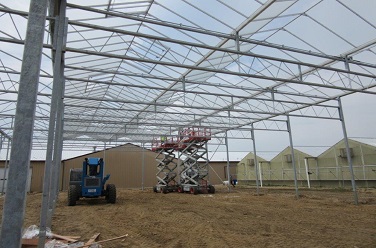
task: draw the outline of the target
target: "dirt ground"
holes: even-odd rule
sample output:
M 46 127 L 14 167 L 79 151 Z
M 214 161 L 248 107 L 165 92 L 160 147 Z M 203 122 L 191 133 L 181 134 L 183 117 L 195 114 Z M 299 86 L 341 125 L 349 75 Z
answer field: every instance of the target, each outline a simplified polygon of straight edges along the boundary
M 353 204 L 353 192 L 345 190 L 313 189 L 299 189 L 300 199 L 295 199 L 295 190 L 290 188 L 262 188 L 257 196 L 255 188 L 238 187 L 232 188 L 230 194 L 226 186 L 216 186 L 216 194 L 202 194 L 196 195 L 176 193 L 153 193 L 150 188 L 145 191 L 118 189 L 117 204 L 107 204 L 104 199 L 85 199 L 78 201 L 76 206 L 67 206 L 67 192 L 61 192 L 53 221 L 52 232 L 62 235 L 81 236 L 81 241 L 86 241 L 97 232 L 101 233 L 99 241 L 128 234 L 126 238 L 104 243 L 102 247 L 242 247 L 376 247 L 376 189 L 359 189 L 359 206 Z M 27 208 L 24 224 L 26 228 L 33 224 L 39 225 L 41 194 L 29 194 L 27 200 Z M 3 198 L 0 202 L 2 207 Z

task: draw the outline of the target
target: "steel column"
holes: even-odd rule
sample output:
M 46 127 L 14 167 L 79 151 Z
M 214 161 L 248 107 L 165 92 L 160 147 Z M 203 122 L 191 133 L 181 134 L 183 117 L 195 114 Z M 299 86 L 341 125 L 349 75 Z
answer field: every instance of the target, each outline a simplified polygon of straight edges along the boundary
M 255 166 L 256 180 L 256 190 L 258 196 L 259 194 L 259 178 L 258 165 L 258 161 L 256 153 L 256 145 L 254 131 L 253 126 L 253 122 L 251 125 L 251 136 L 253 144 L 254 161 Z
M 292 158 L 292 162 L 294 173 L 294 182 L 296 194 L 296 197 L 298 200 L 299 196 L 297 180 L 296 167 L 295 162 L 295 158 L 293 145 L 292 136 L 290 120 L 289 115 L 287 115 L 287 129 L 288 129 L 290 145 Z
M 61 85 L 63 82 L 62 77 L 63 73 L 61 71 L 63 68 L 62 62 L 63 56 L 62 51 L 63 47 L 65 20 L 65 0 L 61 0 L 59 3 L 59 16 L 56 16 L 55 24 L 56 24 L 55 32 L 57 32 L 57 35 L 55 35 L 54 46 L 55 49 L 54 54 L 53 79 L 53 85 L 51 101 L 48 136 L 48 141 L 47 146 L 45 168 L 44 174 L 43 193 L 41 210 L 40 225 L 39 240 L 38 247 L 44 247 L 46 235 L 46 228 L 51 226 L 53 203 L 56 193 L 56 188 L 52 185 L 56 183 L 56 178 L 54 178 L 56 167 L 54 167 L 53 160 L 56 162 L 56 157 L 53 157 L 54 152 L 57 148 L 57 144 L 54 140 L 56 128 L 57 123 L 56 119 L 57 117 L 59 97 L 61 99 L 63 95 Z
M 207 152 L 206 153 L 206 159 L 208 163 L 208 165 L 210 165 L 209 158 L 208 146 L 206 142 L 205 144 L 205 148 Z M 210 167 L 208 167 L 207 181 L 210 182 Z
M 349 145 L 348 140 L 347 134 L 344 117 L 342 104 L 340 98 L 338 98 L 338 101 L 339 115 L 341 122 L 343 131 L 345 146 L 346 144 L 346 151 L 349 168 L 351 177 L 351 181 L 354 194 L 354 204 L 357 205 L 358 205 L 358 198 L 355 180 L 354 177 L 353 167 L 352 160 L 350 153 Z
M 59 89 L 58 90 L 59 94 L 57 98 L 57 107 L 56 124 L 56 128 L 54 142 L 53 169 L 54 168 L 56 169 L 52 171 L 52 177 L 51 179 L 52 185 L 51 189 L 52 195 L 49 200 L 49 214 L 47 217 L 47 227 L 51 227 L 52 216 L 54 212 L 58 198 L 59 192 L 59 185 L 61 170 L 61 161 L 63 146 L 63 138 L 64 110 L 63 95 L 65 83 L 64 76 L 64 62 L 63 64 L 64 59 L 62 59 L 62 63 L 60 65 L 61 69 L 60 70 L 60 77 L 61 81 L 59 85 L 58 84 Z
M 6 177 L 7 169 L 9 163 L 8 159 L 9 153 L 9 148 L 11 140 L 9 139 L 8 138 L 7 150 L 6 157 L 4 165 L 3 179 L 1 180 L 3 180 L 2 185 L 2 191 L 1 193 L 3 196 L 4 192 L 5 186 L 5 181 L 9 179 L 4 178 Z
M 4 204 L 0 243 L 0 247 L 9 248 L 21 246 L 21 239 L 24 216 L 25 212 L 27 180 L 30 164 L 30 157 L 32 146 L 32 141 L 35 113 L 42 54 L 43 39 L 44 37 L 47 7 L 47 0 L 31 0 L 27 28 L 22 64 L 16 112 L 14 132 L 12 143 L 12 149 L 10 159 L 9 174 L 7 186 L 7 195 L 12 196 L 5 198 Z
M 305 166 L 306 175 L 308 188 L 311 188 L 310 183 L 310 176 L 308 162 L 308 158 L 304 158 Z
M 142 143 L 142 174 L 141 183 L 142 181 L 141 185 L 141 189 L 144 190 L 144 182 L 145 166 L 145 143 Z
M 230 170 L 229 153 L 228 144 L 228 140 L 227 131 L 225 131 L 225 145 L 226 149 L 227 165 L 226 171 L 227 173 L 228 183 L 227 187 L 228 185 L 228 192 L 230 192 L 231 179 Z

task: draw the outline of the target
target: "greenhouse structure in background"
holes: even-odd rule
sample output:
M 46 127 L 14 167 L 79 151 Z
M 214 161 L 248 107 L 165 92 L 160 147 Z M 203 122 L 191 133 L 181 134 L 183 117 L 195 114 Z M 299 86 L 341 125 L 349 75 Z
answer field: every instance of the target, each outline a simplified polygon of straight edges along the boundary
M 351 186 L 351 176 L 347 160 L 346 145 L 343 139 L 316 157 L 305 153 L 296 149 L 294 149 L 297 178 L 299 186 L 308 187 L 314 186 L 323 187 L 340 187 Z M 348 139 L 350 155 L 352 159 L 353 172 L 355 180 L 358 186 L 363 187 L 376 187 L 376 143 L 365 143 L 352 139 Z M 257 156 L 259 172 L 258 176 L 261 185 L 269 186 L 274 185 L 280 186 L 285 185 L 293 185 L 294 180 L 291 149 L 289 146 L 269 161 Z M 236 173 L 239 184 L 244 185 L 254 185 L 256 179 L 254 159 L 254 154 L 250 153 L 237 163 Z

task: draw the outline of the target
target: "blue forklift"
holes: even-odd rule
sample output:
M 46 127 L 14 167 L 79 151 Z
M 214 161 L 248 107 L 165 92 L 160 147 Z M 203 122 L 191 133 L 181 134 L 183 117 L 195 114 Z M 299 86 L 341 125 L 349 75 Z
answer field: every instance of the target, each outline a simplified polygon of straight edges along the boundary
M 68 206 L 72 206 L 76 205 L 76 201 L 82 197 L 87 198 L 97 198 L 104 195 L 108 203 L 114 204 L 116 201 L 116 188 L 114 184 L 107 184 L 105 189 L 106 181 L 109 179 L 110 175 L 103 176 L 104 168 L 104 162 L 102 158 L 85 158 L 82 169 L 70 169 L 70 177 L 68 195 Z

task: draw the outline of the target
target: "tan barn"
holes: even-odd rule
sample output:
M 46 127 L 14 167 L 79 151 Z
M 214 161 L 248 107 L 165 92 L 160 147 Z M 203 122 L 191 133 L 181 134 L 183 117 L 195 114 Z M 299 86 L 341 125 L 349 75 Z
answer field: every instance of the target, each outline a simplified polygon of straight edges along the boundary
M 126 144 L 126 145 L 95 152 L 63 161 L 62 165 L 63 171 L 62 175 L 63 179 L 62 189 L 67 190 L 69 182 L 69 171 L 73 168 L 81 168 L 83 162 L 86 157 L 100 157 L 104 159 L 105 165 L 105 174 L 111 174 L 109 182 L 116 185 L 119 188 L 133 188 L 152 187 L 157 183 L 156 175 L 157 171 L 157 163 L 155 159 L 157 153 L 133 144 Z M 209 163 L 209 180 L 212 185 L 221 184 L 226 178 L 225 169 L 228 163 L 224 161 L 213 161 Z M 230 162 L 230 170 L 232 174 L 235 174 L 235 170 L 236 162 Z
M 45 161 L 41 160 L 32 160 L 31 162 L 30 160 L 29 175 L 27 185 L 27 192 L 41 192 L 42 190 L 43 185 L 44 169 Z M 5 177 L 4 178 L 5 165 L 6 161 L 2 160 L 1 162 L 0 160 L 0 192 L 2 192 L 3 180 L 4 182 L 4 192 L 6 189 L 7 174 L 8 172 L 9 165 L 7 162 L 7 172 Z
M 67 190 L 69 183 L 69 171 L 73 168 L 81 168 L 85 158 L 90 157 L 96 157 L 103 158 L 105 163 L 105 170 L 104 174 L 111 174 L 110 178 L 108 182 L 114 184 L 119 188 L 149 188 L 153 186 L 157 183 L 156 175 L 157 171 L 156 153 L 148 149 L 144 149 L 139 146 L 131 144 L 126 144 L 121 146 L 100 151 L 94 152 L 62 161 L 61 166 L 61 175 L 59 181 L 59 186 L 60 190 Z M 45 161 L 31 161 L 30 166 L 30 175 L 29 184 L 30 192 L 41 192 L 43 187 Z M 209 183 L 215 185 L 220 184 L 227 179 L 226 166 L 227 168 L 227 161 L 211 161 L 209 164 Z M 236 162 L 230 161 L 230 171 L 231 175 L 236 175 Z M 5 161 L 0 161 L 0 170 L 4 167 Z M 0 191 L 2 184 L 2 177 L 0 172 Z

